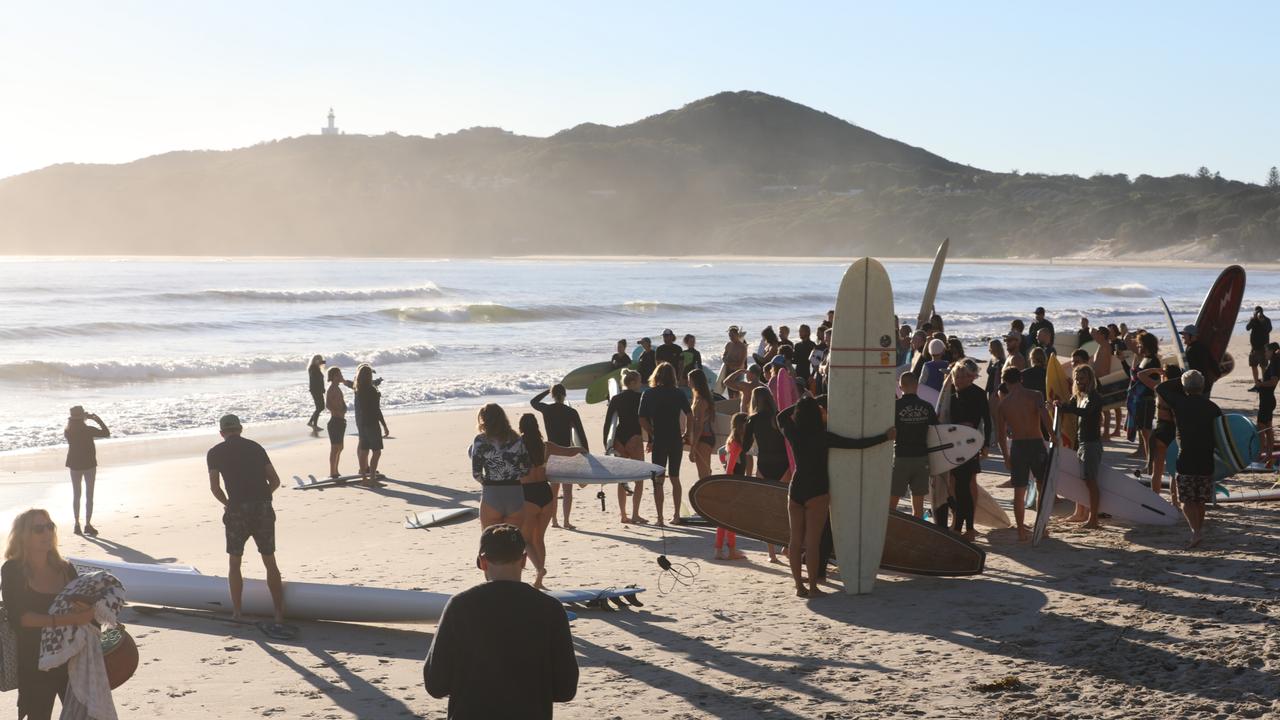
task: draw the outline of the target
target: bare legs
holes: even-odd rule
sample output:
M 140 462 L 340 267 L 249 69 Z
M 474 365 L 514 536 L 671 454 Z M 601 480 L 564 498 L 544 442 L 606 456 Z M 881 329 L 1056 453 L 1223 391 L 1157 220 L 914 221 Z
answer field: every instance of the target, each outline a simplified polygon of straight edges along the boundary
M 267 584 L 272 599 L 274 619 L 276 623 L 283 623 L 284 617 L 284 603 L 282 577 L 275 559 L 274 555 L 263 554 L 262 557 L 267 576 Z M 243 578 L 241 573 L 242 555 L 229 555 L 229 571 L 228 578 L 234 618 L 238 620 L 242 617 Z
M 96 468 L 90 468 L 83 470 L 71 470 L 70 472 L 73 488 L 73 505 L 75 521 L 75 533 L 80 534 L 80 510 L 82 491 L 82 481 L 85 491 L 85 532 L 92 536 L 96 536 L 97 532 L 92 525 L 92 519 L 94 500 L 94 491 L 96 475 Z
M 343 449 L 343 445 L 331 445 L 329 456 L 330 477 L 340 477 L 339 462 Z
M 360 473 L 364 478 L 362 482 L 368 485 L 375 485 L 378 472 L 377 469 L 382 450 L 369 450 L 361 446 L 358 450 L 358 456 L 360 464 Z
M 551 503 L 541 507 L 533 503 L 526 502 L 523 513 L 525 519 L 522 528 L 522 532 L 528 545 L 529 556 L 533 563 L 536 571 L 536 577 L 532 587 L 540 589 L 545 589 L 543 582 L 546 572 L 546 549 L 545 540 L 546 532 L 556 511 L 556 504 L 554 498 Z
M 789 500 L 788 510 L 790 525 L 789 543 L 787 552 L 797 597 L 815 597 L 825 595 L 817 586 L 821 539 L 829 508 L 829 495 L 824 494 L 810 499 L 803 505 Z M 802 553 L 805 568 L 808 576 L 808 588 L 802 573 Z

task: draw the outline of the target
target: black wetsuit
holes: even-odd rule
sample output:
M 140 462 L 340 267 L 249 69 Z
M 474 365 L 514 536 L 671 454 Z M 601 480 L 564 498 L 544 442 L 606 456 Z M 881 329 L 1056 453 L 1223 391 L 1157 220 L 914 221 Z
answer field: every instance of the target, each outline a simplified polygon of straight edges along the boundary
M 309 391 L 314 401 L 315 409 L 313 414 L 310 419 L 308 424 L 313 426 L 317 425 L 319 416 L 325 408 L 325 382 L 323 373 L 319 365 L 311 365 L 308 370 L 309 378 Z
M 795 344 L 794 349 L 794 372 L 797 379 L 807 386 L 810 375 L 811 366 L 809 361 L 810 356 L 816 345 L 812 340 L 802 339 Z
M 1269 387 L 1263 386 L 1258 387 L 1259 401 L 1259 409 L 1257 417 L 1258 423 L 1268 425 L 1272 422 L 1274 411 L 1276 407 L 1276 386 L 1273 385 Z M 1260 377 L 1261 382 L 1265 383 L 1274 380 L 1280 379 L 1280 354 L 1277 354 L 1266 366 Z
M 614 444 L 625 446 L 631 438 L 641 434 L 641 429 L 638 413 L 641 399 L 641 392 L 627 389 L 619 393 L 609 400 L 604 421 L 604 442 L 602 446 L 609 450 L 608 441 L 609 429 L 614 418 L 618 418 L 618 425 L 614 438 Z
M 1005 360 L 996 360 L 994 358 L 988 361 L 986 372 L 986 381 L 985 390 L 989 398 L 996 395 L 1002 382 L 1001 375 Z
M 651 462 L 664 467 L 668 475 L 678 478 L 684 449 L 683 438 L 680 427 L 680 414 L 691 414 L 689 398 L 677 388 L 660 386 L 647 389 L 641 396 L 638 412 L 639 416 L 649 419 L 653 431 L 650 439 L 652 443 Z
M 748 419 L 743 442 L 743 453 L 749 453 L 753 446 L 758 446 L 757 459 L 757 466 L 761 475 L 765 478 L 777 482 L 781 481 L 789 468 L 789 462 L 786 450 L 785 441 L 780 429 L 774 424 L 773 419 L 759 413 L 751 415 Z
M 971 385 L 961 390 L 956 391 L 951 404 L 951 422 L 982 429 L 984 435 L 983 448 L 991 444 L 991 424 L 990 407 L 986 393 L 975 385 Z M 955 514 L 954 529 L 961 532 L 966 524 L 970 530 L 974 530 L 975 499 L 971 491 L 971 482 L 980 470 L 980 454 L 952 470 L 955 486 Z
M 1087 343 L 1092 341 L 1092 330 L 1081 329 L 1077 331 L 1077 348 L 1081 348 Z
M 779 414 L 778 421 L 784 435 L 791 445 L 796 464 L 796 468 L 790 484 L 789 494 L 792 501 L 802 505 L 812 499 L 829 493 L 829 450 L 833 448 L 846 449 L 866 449 L 886 441 L 888 435 L 882 434 L 866 438 L 848 438 L 825 430 L 816 434 L 802 433 L 793 419 L 796 404 Z
M 1189 369 L 1197 370 L 1204 376 L 1205 384 L 1203 393 L 1206 397 L 1210 396 L 1213 383 L 1218 379 L 1220 372 L 1219 368 L 1213 361 L 1207 345 L 1199 340 L 1196 340 L 1187 345 L 1184 352 Z
M 630 367 L 632 363 L 630 356 L 623 352 L 618 352 L 613 355 L 611 359 L 611 364 L 614 370 L 624 369 Z
M 589 450 L 586 434 L 583 428 L 579 414 L 576 410 L 562 403 L 555 403 L 549 404 L 542 401 L 550 392 L 545 390 L 534 397 L 530 403 L 533 408 L 542 414 L 548 440 L 563 447 L 574 447 L 573 434 L 576 431 L 584 450 Z
M 1101 432 L 1102 417 L 1104 413 L 1102 399 L 1096 390 L 1091 390 L 1087 395 L 1085 405 L 1080 408 L 1077 398 L 1073 396 L 1070 400 L 1059 405 L 1059 410 L 1079 417 L 1076 442 L 1078 446 L 1088 442 L 1098 442 L 1102 441 Z
M 656 366 L 656 355 L 653 349 L 643 351 L 637 364 L 637 369 L 641 376 L 642 385 L 647 385 Z

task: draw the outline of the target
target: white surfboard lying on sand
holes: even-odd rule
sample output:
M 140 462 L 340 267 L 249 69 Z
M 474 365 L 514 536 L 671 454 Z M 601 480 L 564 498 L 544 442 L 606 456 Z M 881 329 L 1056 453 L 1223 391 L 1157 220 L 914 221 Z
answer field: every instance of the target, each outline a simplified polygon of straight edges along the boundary
M 1182 515 L 1174 506 L 1132 477 L 1106 465 L 1101 465 L 1099 469 L 1100 512 L 1137 523 L 1160 525 L 1171 525 L 1182 521 Z M 1083 465 L 1074 452 L 1064 451 L 1056 455 L 1055 461 L 1056 471 L 1054 479 L 1057 494 L 1079 503 L 1089 504 L 1088 490 L 1083 480 Z
M 284 587 L 287 618 L 349 622 L 379 622 L 428 623 L 437 621 L 450 595 L 409 590 L 285 581 Z M 197 610 L 229 612 L 231 608 L 227 578 L 204 575 L 190 565 L 142 564 L 74 558 L 67 558 L 81 573 L 102 570 L 110 572 L 122 582 L 129 602 Z M 264 580 L 245 578 L 242 609 L 248 615 L 271 616 L 273 609 L 269 591 Z
M 553 456 L 548 459 L 547 466 L 548 482 L 555 483 L 602 484 L 649 480 L 654 474 L 664 472 L 661 466 L 642 461 L 604 455 L 585 454 L 570 457 L 562 456 Z
M 474 514 L 477 509 L 468 507 L 444 509 L 427 512 L 415 512 L 411 515 L 406 516 L 404 525 L 406 529 L 423 529 L 439 525 Z

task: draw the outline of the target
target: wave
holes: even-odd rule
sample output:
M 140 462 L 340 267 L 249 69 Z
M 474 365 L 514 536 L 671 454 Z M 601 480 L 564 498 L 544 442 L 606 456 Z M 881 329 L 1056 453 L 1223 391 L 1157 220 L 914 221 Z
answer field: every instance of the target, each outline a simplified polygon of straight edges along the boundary
M 1117 286 L 1106 286 L 1095 288 L 1095 292 L 1104 295 L 1116 297 L 1123 297 L 1138 298 L 1153 297 L 1154 293 L 1150 288 L 1140 283 L 1127 283 Z
M 525 322 L 582 317 L 593 313 L 592 309 L 561 305 L 537 306 L 529 308 L 519 308 L 493 303 L 479 303 L 474 304 L 440 307 L 411 307 L 380 310 L 379 314 L 392 317 L 404 321 L 438 323 L 488 323 Z
M 247 289 L 213 289 L 185 292 L 171 292 L 155 294 L 143 297 L 168 301 L 216 299 L 236 301 L 291 302 L 391 299 L 399 298 L 440 296 L 444 292 L 432 282 L 422 286 L 406 288 L 344 289 L 259 290 Z
M 50 361 L 30 361 L 0 364 L 0 380 L 32 382 L 37 381 L 71 381 L 101 383 L 119 383 L 266 373 L 285 371 L 304 372 L 310 356 L 269 355 L 247 357 L 134 362 L 116 361 L 73 363 Z M 335 353 L 325 356 L 330 366 L 351 366 L 366 362 L 376 366 L 433 359 L 439 352 L 431 345 L 414 345 L 404 347 L 373 350 L 361 353 Z

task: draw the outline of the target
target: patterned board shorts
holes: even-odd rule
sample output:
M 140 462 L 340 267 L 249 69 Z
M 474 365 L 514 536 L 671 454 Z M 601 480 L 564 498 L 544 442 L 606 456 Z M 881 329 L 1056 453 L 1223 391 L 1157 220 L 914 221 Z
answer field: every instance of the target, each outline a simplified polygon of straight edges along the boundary
M 260 554 L 273 555 L 276 549 L 275 532 L 275 523 L 276 517 L 270 500 L 260 500 L 227 505 L 224 511 L 223 522 L 225 527 L 226 551 L 229 555 L 242 556 L 247 540 L 252 536 Z
M 1176 478 L 1179 496 L 1181 502 L 1204 503 L 1209 503 L 1213 501 L 1214 487 L 1214 478 L 1210 476 L 1178 474 Z

